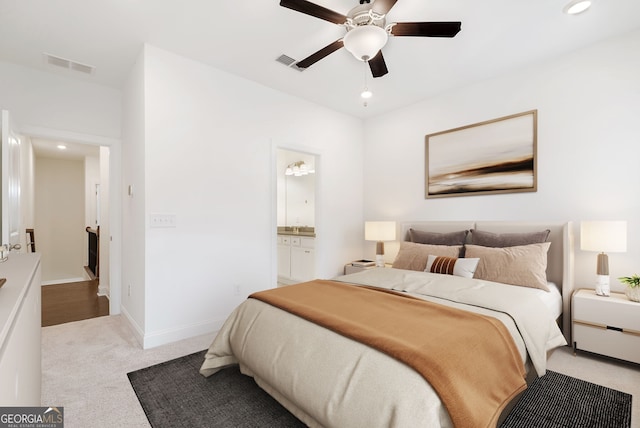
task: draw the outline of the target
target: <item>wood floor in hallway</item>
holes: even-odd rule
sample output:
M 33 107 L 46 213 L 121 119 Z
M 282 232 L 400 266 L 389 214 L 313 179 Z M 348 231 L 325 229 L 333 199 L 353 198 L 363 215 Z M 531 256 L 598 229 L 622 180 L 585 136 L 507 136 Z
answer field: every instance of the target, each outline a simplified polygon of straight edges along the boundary
M 84 281 L 42 286 L 42 325 L 43 327 L 108 315 L 109 313 L 109 302 L 107 296 L 97 296 L 98 284 L 98 280 Z

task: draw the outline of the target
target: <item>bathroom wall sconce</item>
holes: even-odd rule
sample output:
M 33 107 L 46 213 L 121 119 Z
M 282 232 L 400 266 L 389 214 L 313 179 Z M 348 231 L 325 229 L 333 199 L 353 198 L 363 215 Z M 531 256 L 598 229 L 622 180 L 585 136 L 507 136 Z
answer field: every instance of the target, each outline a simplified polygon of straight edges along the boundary
M 313 166 L 307 164 L 303 161 L 298 161 L 288 165 L 285 170 L 285 176 L 304 176 L 310 174 L 314 174 L 315 170 Z

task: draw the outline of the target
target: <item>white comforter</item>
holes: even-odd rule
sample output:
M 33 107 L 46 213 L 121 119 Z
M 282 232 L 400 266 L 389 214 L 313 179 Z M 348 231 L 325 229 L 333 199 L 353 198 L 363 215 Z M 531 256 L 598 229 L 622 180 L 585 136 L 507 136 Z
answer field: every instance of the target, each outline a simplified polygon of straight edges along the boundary
M 243 373 L 254 377 L 258 384 L 309 426 L 328 427 L 450 427 L 451 421 L 446 410 L 431 386 L 411 368 L 382 353 L 255 299 L 247 299 L 231 314 L 209 349 L 201 369 L 202 375 L 209 376 L 227 365 L 239 363 Z M 562 334 L 543 304 L 531 289 L 451 276 L 393 269 L 373 269 L 338 278 L 339 281 L 375 286 L 405 292 L 424 299 L 496 317 L 502 321 L 511 333 L 524 361 L 529 357 L 539 375 L 545 373 L 547 352 L 566 343 Z

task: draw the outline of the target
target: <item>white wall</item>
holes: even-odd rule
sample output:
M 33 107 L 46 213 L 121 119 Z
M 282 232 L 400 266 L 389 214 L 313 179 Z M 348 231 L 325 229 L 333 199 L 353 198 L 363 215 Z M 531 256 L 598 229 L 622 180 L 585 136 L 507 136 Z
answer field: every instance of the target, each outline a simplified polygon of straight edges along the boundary
M 99 164 L 100 200 L 100 230 L 101 238 L 99 242 L 100 265 L 98 294 L 103 295 L 110 296 L 111 278 L 111 236 L 110 201 L 110 164 L 111 150 L 107 147 L 100 147 Z
M 121 90 L 71 79 L 66 77 L 0 61 L 0 107 L 10 111 L 19 131 L 29 128 L 48 128 L 105 137 L 119 138 L 121 127 Z
M 97 210 L 97 204 L 96 185 L 100 183 L 100 160 L 99 156 L 86 156 L 84 160 L 85 193 L 85 226 L 89 226 L 93 228 L 97 227 L 97 221 L 98 217 Z
M 317 154 L 320 169 L 317 200 L 319 217 L 316 222 L 318 250 L 317 271 L 320 276 L 331 277 L 340 272 L 345 262 L 359 256 L 361 244 L 358 231 L 362 226 L 362 122 L 221 71 L 147 45 L 142 58 L 134 68 L 125 92 L 125 116 L 136 115 L 124 129 L 123 159 L 126 163 L 123 185 L 144 186 L 144 210 L 134 198 L 123 201 L 125 237 L 128 230 L 146 246 L 132 251 L 124 242 L 123 253 L 123 283 L 132 282 L 132 295 L 144 294 L 144 300 L 128 299 L 126 309 L 144 333 L 144 346 L 149 347 L 190 335 L 213 331 L 218 328 L 233 308 L 251 292 L 276 286 L 276 147 L 294 149 Z M 177 228 L 150 229 L 147 219 L 151 213 L 175 213 Z M 141 225 L 140 215 L 144 215 L 145 229 L 132 230 Z M 240 287 L 240 295 L 233 294 L 236 285 Z M 136 317 L 144 312 L 144 323 Z M 146 262 L 139 265 L 141 254 Z M 144 177 L 134 175 L 144 170 Z
M 37 250 L 41 254 L 42 276 L 43 283 L 48 284 L 81 280 L 85 278 L 84 267 L 84 253 L 87 249 L 84 245 L 85 225 L 84 164 L 83 160 L 67 160 L 39 157 L 35 157 L 35 226 Z
M 122 259 L 121 272 L 122 285 L 121 306 L 122 314 L 128 319 L 134 330 L 138 339 L 142 343 L 146 328 L 145 317 L 145 278 L 146 234 L 145 211 L 145 130 L 146 123 L 145 112 L 145 96 L 144 55 L 140 55 L 133 67 L 124 86 L 122 144 L 122 180 L 121 184 L 122 236 L 121 255 Z
M 21 136 L 21 146 L 20 159 L 21 163 L 20 168 L 21 179 L 20 188 L 21 199 L 20 206 L 23 229 L 34 228 L 34 165 L 35 159 L 30 137 Z M 21 236 L 22 252 L 31 252 L 26 246 L 29 241 L 27 240 L 26 233 Z M 36 245 L 36 250 L 38 249 Z
M 576 287 L 593 287 L 597 255 L 579 251 L 579 221 L 584 220 L 628 220 L 628 252 L 623 254 L 609 254 L 613 290 L 618 288 L 616 277 L 639 272 L 640 248 L 640 184 L 640 123 L 638 119 L 640 98 L 640 30 L 632 33 L 503 77 L 478 83 L 366 121 L 364 212 L 366 219 L 421 220 L 508 220 L 574 221 L 576 237 Z M 459 197 L 424 200 L 425 135 L 532 109 L 538 109 L 538 191 L 534 193 Z M 366 245 L 368 255 L 373 253 L 373 247 Z

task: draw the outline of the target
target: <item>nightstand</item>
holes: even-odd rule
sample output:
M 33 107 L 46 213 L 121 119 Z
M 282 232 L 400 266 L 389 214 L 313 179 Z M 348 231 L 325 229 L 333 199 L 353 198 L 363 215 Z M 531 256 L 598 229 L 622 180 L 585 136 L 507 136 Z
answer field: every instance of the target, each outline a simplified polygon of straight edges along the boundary
M 346 275 L 356 273 L 365 270 L 373 269 L 376 268 L 375 264 L 373 265 L 364 266 L 360 265 L 353 265 L 353 262 L 349 262 L 351 263 L 347 263 L 344 267 L 344 274 Z M 389 267 L 389 269 L 392 265 L 388 263 L 385 263 L 385 267 Z
M 376 267 L 375 265 L 368 266 L 352 265 L 352 263 L 347 263 L 344 267 L 344 274 L 346 275 L 356 273 L 365 270 L 372 269 Z
M 594 290 L 586 289 L 580 289 L 572 295 L 572 336 L 574 352 L 578 349 L 596 353 L 640 364 L 640 303 L 630 301 L 624 294 L 612 292 L 609 297 L 597 296 Z

